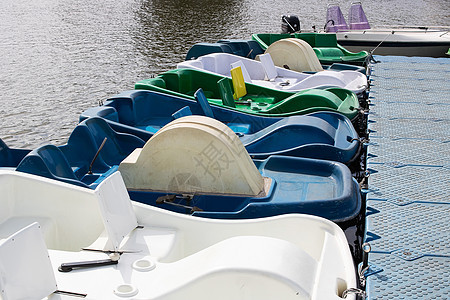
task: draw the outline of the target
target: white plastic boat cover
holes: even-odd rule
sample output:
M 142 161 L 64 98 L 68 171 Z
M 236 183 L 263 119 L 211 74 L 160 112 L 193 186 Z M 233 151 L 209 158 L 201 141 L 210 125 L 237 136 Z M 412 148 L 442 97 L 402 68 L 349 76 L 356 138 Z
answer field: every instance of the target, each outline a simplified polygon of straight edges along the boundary
M 265 54 L 269 52 L 275 65 L 279 67 L 284 67 L 294 71 L 303 72 L 308 71 L 315 72 L 322 71 L 323 69 L 317 56 L 311 46 L 306 42 L 300 39 L 292 38 L 288 38 L 277 41 L 273 43 L 266 49 Z
M 152 190 L 181 193 L 231 194 L 256 196 L 264 192 L 264 180 L 249 156 L 241 141 L 229 127 L 214 119 L 202 116 L 187 116 L 176 120 L 163 127 L 146 143 L 142 149 L 137 149 L 120 164 L 119 168 L 128 189 L 139 190 Z

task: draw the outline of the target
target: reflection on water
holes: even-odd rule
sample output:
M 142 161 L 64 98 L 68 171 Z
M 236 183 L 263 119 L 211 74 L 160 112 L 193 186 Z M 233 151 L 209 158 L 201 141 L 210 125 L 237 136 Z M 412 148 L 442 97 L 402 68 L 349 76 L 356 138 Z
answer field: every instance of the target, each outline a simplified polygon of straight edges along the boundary
M 118 1 L 54 0 L 3 0 L 0 12 L 0 59 L 1 108 L 0 135 L 11 147 L 33 148 L 46 143 L 63 144 L 76 124 L 80 112 L 121 91 L 133 88 L 134 82 L 172 68 L 183 59 L 188 49 L 196 42 L 212 42 L 222 39 L 242 38 L 247 40 L 254 32 L 278 32 L 280 28 L 280 17 L 284 14 L 299 14 L 304 29 L 310 29 L 313 24 L 323 27 L 327 5 L 322 1 L 244 0 L 124 0 Z M 408 24 L 447 25 L 450 13 L 448 0 L 383 0 L 362 2 L 371 24 Z M 332 1 L 340 4 L 346 16 L 351 1 Z
M 239 1 L 231 0 L 224 1 L 220 0 L 208 1 L 155 0 L 153 1 L 143 1 L 140 5 L 140 9 L 135 12 L 137 24 L 136 29 L 132 34 L 135 47 L 142 55 L 149 58 L 150 68 L 157 73 L 175 67 L 178 62 L 183 60 L 187 51 L 196 42 L 213 42 L 224 37 L 236 36 L 232 34 L 234 28 L 244 28 L 240 12 Z

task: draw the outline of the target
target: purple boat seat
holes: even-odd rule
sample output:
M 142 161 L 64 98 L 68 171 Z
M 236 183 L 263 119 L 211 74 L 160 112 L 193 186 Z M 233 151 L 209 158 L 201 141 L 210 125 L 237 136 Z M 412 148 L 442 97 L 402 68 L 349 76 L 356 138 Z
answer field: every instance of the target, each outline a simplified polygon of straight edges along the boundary
M 330 5 L 327 10 L 326 23 L 325 28 L 326 32 L 330 32 L 347 31 L 349 29 L 341 10 L 339 6 L 337 5 Z
M 355 2 L 357 3 L 352 3 L 349 13 L 349 18 L 350 30 L 361 30 L 370 29 L 370 26 L 361 4 L 361 2 Z

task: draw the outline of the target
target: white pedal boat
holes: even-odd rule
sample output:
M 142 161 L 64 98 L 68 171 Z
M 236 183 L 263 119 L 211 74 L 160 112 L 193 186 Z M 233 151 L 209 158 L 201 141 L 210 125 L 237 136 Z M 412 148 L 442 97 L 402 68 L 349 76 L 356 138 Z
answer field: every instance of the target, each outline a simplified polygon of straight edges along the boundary
M 119 171 L 92 190 L 41 177 L 9 170 L 0 170 L 1 207 L 0 216 L 0 300 L 21 299 L 88 299 L 341 299 L 348 289 L 356 288 L 356 278 L 352 259 L 345 236 L 336 224 L 318 217 L 294 214 L 261 219 L 245 220 L 214 220 L 186 216 L 130 201 Z M 63 263 L 93 261 L 93 267 L 85 268 Z M 350 293 L 345 299 L 354 299 L 355 295 Z M 96 260 L 105 260 L 102 267 Z
M 338 5 L 329 5 L 327 12 L 326 32 L 336 33 L 337 37 L 338 43 L 350 51 L 359 51 L 366 50 L 378 55 L 422 56 L 429 57 L 446 57 L 446 53 L 450 47 L 450 26 L 444 26 L 437 27 L 431 26 L 377 26 L 377 28 L 371 28 L 362 6 L 361 2 L 356 2 L 351 5 L 348 16 L 349 26 L 347 24 L 340 8 Z
M 231 77 L 230 70 L 235 67 L 240 66 L 243 72 L 245 82 L 280 90 L 295 92 L 307 89 L 316 88 L 338 87 L 350 90 L 357 94 L 361 94 L 366 90 L 368 85 L 366 76 L 360 72 L 354 71 L 333 71 L 325 70 L 312 74 L 299 72 L 275 66 L 269 53 L 257 56 L 260 61 L 254 60 L 231 54 L 225 53 L 215 53 L 201 56 L 194 60 L 185 61 L 178 64 L 176 68 L 188 68 L 195 69 L 224 76 Z M 315 59 L 318 62 L 317 56 Z

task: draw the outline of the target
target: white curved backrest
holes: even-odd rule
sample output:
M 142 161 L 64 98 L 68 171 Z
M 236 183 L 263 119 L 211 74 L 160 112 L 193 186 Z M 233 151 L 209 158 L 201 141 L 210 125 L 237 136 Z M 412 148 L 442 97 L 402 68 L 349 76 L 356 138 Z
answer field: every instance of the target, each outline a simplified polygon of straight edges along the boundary
M 276 68 L 272 59 L 270 55 L 270 53 L 266 53 L 259 56 L 260 62 L 261 62 L 268 80 L 272 80 L 275 79 L 278 75 Z
M 275 42 L 266 49 L 265 54 L 269 53 L 275 65 L 279 67 L 283 67 L 287 66 L 290 70 L 301 72 L 310 71 L 315 72 L 322 71 L 323 69 L 317 56 L 311 46 L 306 42 L 300 39 L 292 38 L 288 38 L 286 39 L 282 39 Z
M 241 141 L 231 129 L 217 120 L 203 116 L 187 116 L 171 122 L 156 133 L 145 145 L 141 150 L 136 150 L 120 163 L 119 169 L 128 189 L 143 190 L 150 190 L 193 194 L 197 193 L 208 194 L 232 194 L 256 196 L 264 191 L 264 180 L 248 154 Z
M 137 220 L 125 185 L 120 172 L 115 172 L 114 174 L 106 178 L 95 190 L 106 231 L 111 245 L 106 246 L 113 246 L 113 250 L 118 251 L 121 243 L 125 236 L 126 236 L 138 226 Z M 104 249 L 108 251 L 112 249 Z
M 0 295 L 2 300 L 31 299 L 41 299 L 48 296 L 58 289 L 47 249 L 39 224 L 35 221 L 34 223 L 20 230 L 4 240 L 0 242 Z

